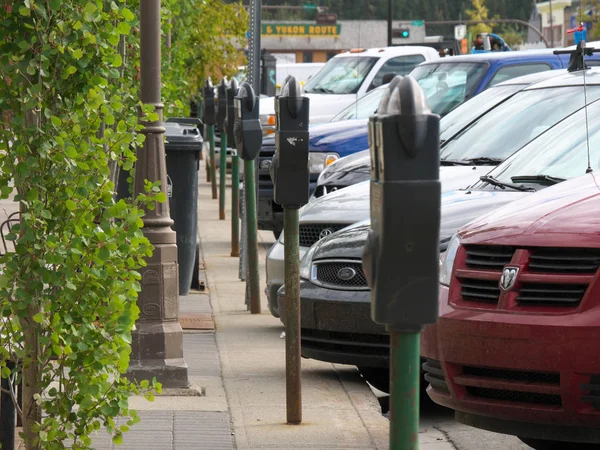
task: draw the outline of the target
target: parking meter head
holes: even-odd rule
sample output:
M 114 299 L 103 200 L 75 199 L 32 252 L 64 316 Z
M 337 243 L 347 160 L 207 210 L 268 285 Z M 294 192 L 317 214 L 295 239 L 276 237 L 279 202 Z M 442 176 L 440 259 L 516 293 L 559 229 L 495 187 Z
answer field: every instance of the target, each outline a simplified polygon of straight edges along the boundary
M 373 165 L 371 184 L 371 228 L 363 253 L 363 265 L 371 291 L 371 311 L 373 320 L 392 329 L 418 330 L 424 324 L 433 323 L 437 320 L 438 303 L 439 238 L 441 191 L 439 179 L 439 116 L 431 113 L 421 88 L 413 78 L 408 76 L 390 84 L 377 114 L 371 117 L 369 125 L 371 156 Z
M 204 84 L 203 89 L 204 104 L 203 117 L 203 121 L 208 125 L 214 125 L 216 121 L 215 101 L 214 92 L 214 88 L 212 83 L 210 79 L 207 79 Z
M 238 81 L 234 78 L 232 78 L 227 89 L 226 94 L 226 99 L 227 107 L 226 112 L 225 127 L 224 127 L 227 131 L 227 139 L 231 146 L 235 146 L 234 127 L 235 118 L 234 103 L 234 97 L 238 94 L 239 86 Z
M 216 122 L 217 126 L 222 132 L 225 131 L 225 122 L 227 111 L 227 101 L 226 96 L 228 85 L 225 79 L 222 79 L 217 88 L 217 101 L 216 118 Z
M 237 95 L 234 99 L 234 104 L 235 116 L 233 132 L 238 153 L 243 160 L 254 160 L 257 156 L 260 150 L 262 143 L 262 129 L 259 118 L 259 110 L 258 99 L 255 95 L 253 88 L 249 83 L 245 82 L 240 87 Z
M 286 208 L 299 208 L 308 202 L 310 188 L 309 183 L 308 157 L 309 153 L 309 99 L 303 95 L 303 88 L 295 77 L 290 77 L 282 89 L 281 94 L 277 99 L 277 129 L 275 135 L 276 152 L 272 162 L 270 172 L 274 185 L 274 202 Z

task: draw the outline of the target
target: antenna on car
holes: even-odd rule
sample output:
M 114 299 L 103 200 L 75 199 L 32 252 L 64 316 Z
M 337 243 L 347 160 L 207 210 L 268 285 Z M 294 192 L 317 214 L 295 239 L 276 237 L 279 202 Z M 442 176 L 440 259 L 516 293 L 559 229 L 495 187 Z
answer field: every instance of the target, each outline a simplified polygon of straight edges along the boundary
M 557 55 L 562 54 L 571 54 L 568 67 L 568 72 L 582 71 L 583 79 L 584 106 L 586 133 L 586 141 L 588 165 L 585 173 L 589 173 L 593 171 L 591 164 L 589 138 L 589 128 L 587 100 L 586 70 L 590 68 L 586 65 L 584 57 L 593 55 L 596 52 L 600 52 L 600 49 L 591 48 L 587 48 L 585 40 L 581 39 L 576 46 L 575 50 L 555 50 L 553 53 Z M 573 33 L 577 31 L 583 31 L 583 22 L 578 27 L 567 30 L 567 33 Z

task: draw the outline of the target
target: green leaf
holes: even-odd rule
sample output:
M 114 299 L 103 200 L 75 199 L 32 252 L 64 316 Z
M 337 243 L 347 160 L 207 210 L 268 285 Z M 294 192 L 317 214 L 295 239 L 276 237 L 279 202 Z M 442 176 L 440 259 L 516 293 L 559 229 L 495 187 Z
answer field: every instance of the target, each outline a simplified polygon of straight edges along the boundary
M 86 13 L 91 14 L 97 11 L 97 7 L 94 3 L 88 2 L 85 7 L 84 9 Z
M 75 204 L 72 200 L 68 199 L 67 201 L 66 199 L 65 206 L 71 211 L 72 211 L 76 209 L 76 205 Z
M 62 122 L 60 118 L 56 116 L 52 116 L 51 119 L 52 124 L 56 127 L 60 127 L 62 124 Z
M 21 6 L 19 9 L 19 11 L 20 15 L 25 16 L 30 16 L 31 11 L 30 10 L 30 9 L 25 6 Z
M 121 67 L 123 63 L 123 60 L 121 55 L 119 54 L 115 54 L 113 60 L 112 65 L 115 67 Z
M 120 120 L 117 126 L 117 131 L 121 132 L 125 132 L 127 130 L 127 126 L 124 120 Z
M 130 25 L 124 22 L 120 22 L 117 27 L 117 31 L 118 30 L 120 34 L 125 35 L 129 35 L 130 31 Z
M 121 13 L 124 19 L 128 21 L 132 21 L 135 19 L 135 15 L 127 8 L 123 8 L 121 11 Z
M 73 57 L 78 60 L 82 58 L 83 56 L 83 51 L 80 49 L 75 49 L 72 53 Z
M 37 323 L 42 323 L 44 319 L 44 315 L 41 313 L 37 313 L 33 316 L 33 320 Z
M 122 432 L 119 431 L 113 436 L 112 441 L 117 445 L 121 445 L 123 442 L 123 436 Z
M 157 202 L 162 203 L 166 201 L 167 199 L 167 197 L 165 193 L 163 192 L 158 192 L 160 193 L 156 194 L 155 198 Z

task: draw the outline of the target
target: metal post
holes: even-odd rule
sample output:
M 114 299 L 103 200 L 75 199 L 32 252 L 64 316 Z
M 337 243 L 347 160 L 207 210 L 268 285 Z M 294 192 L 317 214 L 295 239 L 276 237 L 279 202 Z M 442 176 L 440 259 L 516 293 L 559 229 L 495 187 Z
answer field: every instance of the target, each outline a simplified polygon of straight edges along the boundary
M 215 154 L 215 128 L 214 124 L 208 124 L 208 133 L 210 149 L 210 179 L 212 187 L 212 199 L 217 199 L 217 188 L 216 177 Z
M 259 279 L 257 234 L 256 183 L 256 171 L 254 161 L 244 161 L 244 188 L 246 224 L 245 225 L 246 239 L 243 250 L 245 258 L 242 263 L 246 262 L 246 267 L 241 269 L 247 271 L 246 281 L 247 285 L 246 293 L 246 302 L 250 307 L 251 314 L 257 314 L 261 312 Z M 261 0 L 250 0 L 250 25 L 248 73 L 248 80 L 257 95 L 260 91 L 260 59 L 261 37 L 260 33 L 261 23 Z
M 226 172 L 227 150 L 227 133 L 225 129 L 221 133 L 220 158 L 220 176 L 219 181 L 220 185 L 219 200 L 219 220 L 225 220 L 225 211 L 226 189 Z
M 246 281 L 249 285 L 249 297 L 250 310 L 252 314 L 261 314 L 261 305 L 259 279 L 258 246 L 257 235 L 257 223 L 256 196 L 254 160 L 244 160 L 244 183 L 246 207 L 246 226 L 247 236 L 246 249 L 247 253 L 249 274 Z
M 551 46 L 553 49 L 554 45 L 554 40 L 553 21 L 552 4 L 552 0 L 549 0 L 549 16 L 550 32 L 550 36 Z
M 286 345 L 286 392 L 287 422 L 291 424 L 298 424 L 302 422 L 301 373 L 300 296 L 299 255 L 299 209 L 284 208 L 284 254 L 286 331 L 285 335 Z
M 169 202 L 156 203 L 154 210 L 145 210 L 143 232 L 154 248 L 152 256 L 147 259 L 147 265 L 140 270 L 141 280 L 141 291 L 138 296 L 140 316 L 132 333 L 132 349 L 128 377 L 136 381 L 156 379 L 166 387 L 189 387 L 187 366 L 183 357 L 182 329 L 179 323 L 178 272 L 176 234 L 171 228 L 173 222 L 169 214 Z M 141 72 L 141 103 L 154 106 L 159 118 L 154 122 L 140 121 L 146 138 L 142 148 L 138 148 L 134 188 L 134 197 L 145 192 L 145 181 L 159 181 L 162 192 L 167 195 L 167 179 L 162 116 L 163 105 L 161 101 L 161 0 L 141 0 L 140 6 Z
M 390 377 L 391 382 L 390 403 L 390 450 L 418 450 L 419 420 L 419 407 L 420 391 L 419 387 L 420 377 L 420 365 L 419 346 L 420 332 L 401 331 L 390 329 L 391 347 Z
M 239 224 L 239 157 L 235 151 L 232 157 L 232 181 L 231 196 L 232 200 L 231 239 L 231 257 L 240 257 Z
M 393 0 L 388 0 L 388 7 L 387 28 L 387 45 L 388 47 L 392 46 L 392 26 L 393 4 Z

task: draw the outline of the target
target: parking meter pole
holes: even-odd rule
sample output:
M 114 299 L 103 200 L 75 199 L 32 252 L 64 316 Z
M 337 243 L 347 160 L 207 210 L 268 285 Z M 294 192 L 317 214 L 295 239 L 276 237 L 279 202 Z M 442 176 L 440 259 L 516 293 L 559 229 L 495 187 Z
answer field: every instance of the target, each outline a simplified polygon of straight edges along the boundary
M 409 450 L 418 449 L 420 393 L 419 385 L 420 373 L 420 355 L 419 351 L 420 339 L 420 331 L 411 332 L 391 329 L 390 334 L 391 351 L 390 370 L 391 391 L 390 396 L 390 450 Z
M 221 135 L 220 163 L 219 192 L 219 220 L 225 220 L 226 217 L 225 212 L 226 188 L 226 172 L 227 150 L 227 134 L 223 132 Z
M 217 199 L 217 188 L 216 177 L 215 154 L 215 128 L 214 124 L 210 124 L 212 125 L 208 125 L 208 130 L 210 150 L 210 179 L 212 187 L 212 199 Z
M 249 275 L 247 281 L 249 285 L 250 295 L 250 310 L 251 314 L 261 314 L 259 274 L 257 230 L 256 193 L 254 160 L 244 160 L 244 184 L 246 207 L 246 232 L 247 236 L 246 249 L 248 257 L 248 261 Z
M 299 210 L 294 208 L 284 208 L 284 263 L 285 285 L 285 301 L 286 327 L 285 331 L 286 351 L 286 398 L 287 424 L 298 424 L 302 422 L 301 370 L 300 300 L 299 251 Z
M 239 157 L 236 151 L 232 157 L 232 183 L 231 194 L 232 202 L 231 206 L 232 210 L 231 233 L 231 257 L 240 257 L 239 227 L 240 223 L 239 222 Z

